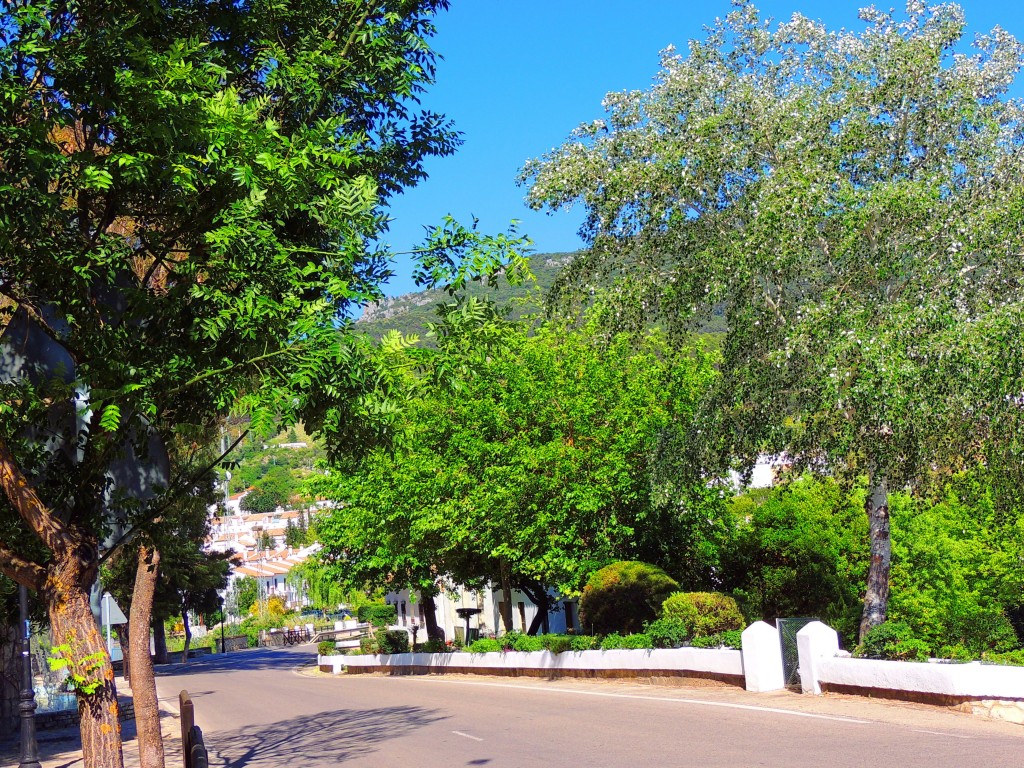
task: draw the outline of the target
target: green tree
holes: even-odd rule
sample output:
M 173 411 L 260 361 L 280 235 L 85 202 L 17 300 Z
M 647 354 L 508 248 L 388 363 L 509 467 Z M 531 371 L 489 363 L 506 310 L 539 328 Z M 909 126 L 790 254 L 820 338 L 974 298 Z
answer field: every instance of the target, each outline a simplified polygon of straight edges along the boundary
M 779 617 L 813 616 L 836 628 L 851 648 L 856 641 L 860 612 L 860 595 L 864 587 L 868 550 L 867 527 L 863 514 L 863 488 L 851 494 L 834 481 L 805 477 L 775 488 L 753 491 L 736 498 L 729 507 L 732 514 L 731 534 L 723 545 L 720 577 L 722 590 L 733 594 L 750 620 L 761 619 L 771 621 Z
M 253 488 L 242 498 L 239 505 L 242 510 L 252 513 L 261 513 L 272 512 L 280 506 L 287 506 L 297 486 L 290 470 L 282 466 L 274 466 L 266 472 Z
M 454 389 L 431 388 L 408 412 L 408 435 L 399 453 L 375 452 L 356 470 L 317 481 L 315 492 L 344 503 L 317 522 L 318 538 L 325 547 L 320 559 L 359 582 L 410 586 L 430 591 L 440 576 L 471 585 L 492 579 L 508 596 L 513 586 L 527 591 L 538 604 L 544 604 L 548 587 L 576 595 L 591 572 L 620 557 L 652 554 L 695 584 L 704 584 L 712 577 L 714 548 L 705 545 L 721 532 L 717 493 L 708 495 L 704 486 L 661 502 L 652 495 L 650 460 L 660 431 L 674 419 L 689 419 L 695 400 L 683 393 L 698 393 L 713 374 L 710 357 L 697 350 L 673 357 L 656 334 L 639 343 L 623 335 L 603 343 L 584 332 L 552 327 L 510 334 L 504 346 Z M 662 393 L 670 379 L 688 380 L 691 389 L 675 388 L 675 399 Z
M 888 605 L 890 560 L 889 490 L 921 485 L 935 470 L 954 471 L 984 454 L 993 462 L 1007 458 L 1006 446 L 1019 445 L 1018 397 L 1022 387 L 1020 280 L 1022 273 L 1019 213 L 1022 198 L 1021 109 L 1005 93 L 1021 65 L 1021 44 L 1000 28 L 978 38 L 973 58 L 956 53 L 966 25 L 960 7 L 911 1 L 904 18 L 872 8 L 862 12 L 863 31 L 832 31 L 800 14 L 774 28 L 745 0 L 682 55 L 668 49 L 652 88 L 607 96 L 608 118 L 582 125 L 567 143 L 523 169 L 534 207 L 586 206 L 588 249 L 567 268 L 558 301 L 604 279 L 620 301 L 610 320 L 640 324 L 653 315 L 682 328 L 724 308 L 727 327 L 722 368 L 698 429 L 677 442 L 682 464 L 720 469 L 729 457 L 750 465 L 760 452 L 786 453 L 796 467 L 847 478 L 866 476 L 871 549 L 860 633 L 884 620 Z
M 252 607 L 259 599 L 259 585 L 257 581 L 254 577 L 244 576 L 234 581 L 229 604 L 233 605 L 236 615 L 241 616 L 246 616 Z
M 288 548 L 300 548 L 306 545 L 306 537 L 304 528 L 296 525 L 290 518 L 286 524 L 285 533 L 285 543 Z
M 924 498 L 893 494 L 893 580 L 892 619 L 906 624 L 939 655 L 949 655 L 949 646 L 976 659 L 985 651 L 1003 651 L 1021 644 L 1009 617 L 1019 616 L 1024 586 L 1019 566 L 1024 540 L 1020 517 L 1002 513 L 995 502 L 990 473 L 978 469 L 955 476 Z
M 62 350 L 54 364 L 4 369 L 0 402 L 0 486 L 5 491 L 0 526 L 23 531 L 0 544 L 0 571 L 37 592 L 47 604 L 56 640 L 72 647 L 72 664 L 103 658 L 78 692 L 86 767 L 118 768 L 122 763 L 116 700 L 107 653 L 94 629 L 87 598 L 111 524 L 141 525 L 157 516 L 163 499 L 146 505 L 128 496 L 104 504 L 107 466 L 131 444 L 144 453 L 144 422 L 168 439 L 182 422 L 208 426 L 236 407 L 260 435 L 301 419 L 336 452 L 362 448 L 385 435 L 392 414 L 371 351 L 348 334 L 350 310 L 379 296 L 389 253 L 378 244 L 387 227 L 388 199 L 424 176 L 423 159 L 453 152 L 459 138 L 445 118 L 416 106 L 434 76 L 433 19 L 446 0 L 207 4 L 169 2 L 154 4 L 64 3 L 42 0 L 5 7 L 0 29 L 0 281 L 5 319 L 32 337 L 27 351 Z M 428 283 L 457 284 L 504 261 L 516 275 L 519 238 L 488 239 L 449 222 L 429 234 L 417 276 Z M 41 448 L 38 435 L 59 433 Z

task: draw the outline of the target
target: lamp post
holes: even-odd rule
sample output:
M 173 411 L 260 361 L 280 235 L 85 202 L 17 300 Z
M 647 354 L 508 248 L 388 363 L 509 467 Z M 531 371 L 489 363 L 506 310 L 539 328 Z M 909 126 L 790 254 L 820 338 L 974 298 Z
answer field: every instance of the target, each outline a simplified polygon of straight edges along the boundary
M 225 633 L 225 623 L 226 617 L 224 611 L 225 601 L 223 596 L 219 596 L 221 633 L 221 652 L 226 654 Z
M 19 585 L 19 599 L 20 621 L 23 629 L 22 644 L 22 689 L 20 693 L 21 731 L 21 756 L 19 768 L 41 768 L 38 751 L 34 718 L 36 706 L 33 687 L 30 650 L 30 626 L 28 614 L 28 589 L 23 585 Z

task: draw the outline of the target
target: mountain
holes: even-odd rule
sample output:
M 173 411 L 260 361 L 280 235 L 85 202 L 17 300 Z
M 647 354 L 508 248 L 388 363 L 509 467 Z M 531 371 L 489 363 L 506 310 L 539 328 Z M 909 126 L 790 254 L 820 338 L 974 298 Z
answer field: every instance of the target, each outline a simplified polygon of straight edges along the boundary
M 442 289 L 410 293 L 388 298 L 366 307 L 362 316 L 355 324 L 355 330 L 378 339 L 390 330 L 397 330 L 403 335 L 417 335 L 423 343 L 426 332 L 426 323 L 437 321 L 436 306 L 451 299 Z M 491 288 L 484 284 L 472 283 L 465 293 L 471 296 L 489 295 L 501 306 L 510 306 L 510 318 L 515 319 L 527 314 L 541 314 L 544 307 L 544 298 L 561 270 L 573 257 L 574 253 L 549 253 L 532 256 L 530 266 L 536 281 L 512 288 L 502 280 L 497 288 Z M 716 307 L 711 316 L 694 330 L 714 346 L 720 345 L 726 328 L 723 307 Z
M 387 298 L 380 302 L 367 306 L 354 329 L 378 339 L 388 330 L 396 330 L 404 335 L 415 334 L 422 339 L 426 332 L 426 323 L 437 320 L 435 309 L 437 305 L 451 300 L 443 290 L 428 290 Z M 465 292 L 470 296 L 490 296 L 501 306 L 510 306 L 512 318 L 541 312 L 543 308 L 543 297 L 553 283 L 558 273 L 572 257 L 573 253 L 534 254 L 529 264 L 536 280 L 519 286 L 511 287 L 502 280 L 496 289 L 480 283 L 472 283 Z

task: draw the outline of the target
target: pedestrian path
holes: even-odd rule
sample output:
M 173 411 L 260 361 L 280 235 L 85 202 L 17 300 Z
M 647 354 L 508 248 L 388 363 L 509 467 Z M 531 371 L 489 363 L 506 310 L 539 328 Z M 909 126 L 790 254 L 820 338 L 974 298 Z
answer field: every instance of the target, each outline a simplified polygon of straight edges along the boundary
M 80 768 L 84 765 L 79 728 L 75 726 L 58 729 L 37 731 L 37 740 L 41 766 L 45 768 Z M 180 761 L 173 757 L 181 754 L 180 730 L 177 717 L 177 703 L 160 700 L 161 726 L 167 765 L 177 765 Z M 125 768 L 141 768 L 134 719 L 130 717 L 122 723 L 123 752 Z M 17 766 L 20 761 L 20 735 L 16 733 L 12 739 L 0 741 L 0 766 Z M 131 690 L 122 678 L 116 678 L 119 697 L 131 697 Z

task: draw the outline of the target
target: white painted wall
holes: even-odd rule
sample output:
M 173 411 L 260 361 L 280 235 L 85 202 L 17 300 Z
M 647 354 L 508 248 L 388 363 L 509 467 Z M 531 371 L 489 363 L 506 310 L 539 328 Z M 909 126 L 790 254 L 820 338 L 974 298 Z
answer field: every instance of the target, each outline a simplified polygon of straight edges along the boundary
M 467 668 L 503 670 L 519 669 L 566 670 L 610 670 L 683 671 L 703 672 L 739 676 L 743 675 L 743 663 L 740 651 L 729 649 L 680 648 L 676 649 L 627 649 L 582 651 L 553 654 L 547 651 L 527 653 L 523 652 L 501 652 L 477 654 L 462 652 L 447 654 L 414 653 L 386 655 L 362 655 L 338 657 L 322 657 L 322 664 L 334 664 L 340 657 L 342 666 L 357 667 L 431 667 L 441 671 L 446 668 Z
M 1024 667 L 983 664 L 979 662 L 963 663 L 920 663 L 836 657 L 820 661 L 818 681 L 833 684 L 917 692 L 984 699 L 1024 699 Z

